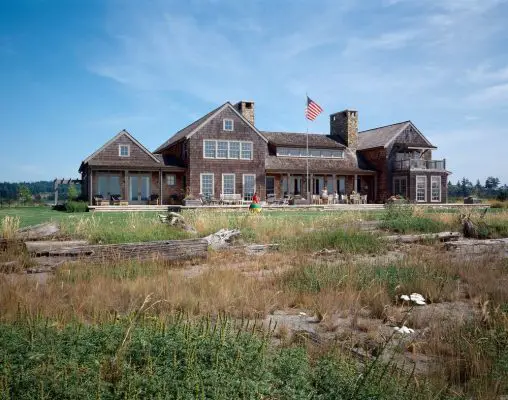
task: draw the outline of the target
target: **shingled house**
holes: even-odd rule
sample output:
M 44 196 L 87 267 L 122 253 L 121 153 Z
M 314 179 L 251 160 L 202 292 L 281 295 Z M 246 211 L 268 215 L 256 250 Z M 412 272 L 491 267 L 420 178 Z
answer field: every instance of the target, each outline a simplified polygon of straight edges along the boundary
M 306 196 L 307 182 L 312 194 L 319 194 L 324 187 L 331 193 L 349 194 L 354 191 L 367 196 L 368 202 L 382 202 L 392 195 L 399 194 L 415 202 L 447 202 L 447 173 L 444 160 L 432 160 L 432 152 L 435 148 L 410 121 L 358 133 L 358 111 L 347 110 L 330 115 L 330 131 L 329 135 L 286 132 L 259 131 L 255 125 L 254 102 L 242 101 L 234 105 L 228 102 L 213 110 L 173 135 L 152 153 L 147 150 L 126 131 L 121 132 L 81 163 L 84 193 L 92 203 L 90 194 L 107 196 L 118 193 L 131 204 L 145 204 L 151 195 L 159 196 L 161 204 L 179 202 L 186 195 L 207 195 L 217 198 L 222 194 L 240 194 L 243 199 L 250 200 L 256 191 L 262 199 L 269 195 L 282 198 L 285 194 Z M 307 142 L 309 151 L 307 158 Z

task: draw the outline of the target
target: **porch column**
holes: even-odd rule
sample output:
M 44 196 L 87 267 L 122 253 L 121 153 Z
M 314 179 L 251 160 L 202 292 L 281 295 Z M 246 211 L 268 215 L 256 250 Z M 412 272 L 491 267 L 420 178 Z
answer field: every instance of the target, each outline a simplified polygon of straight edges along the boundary
M 377 202 L 378 200 L 377 187 L 378 183 L 378 179 L 377 172 L 375 176 L 374 174 L 374 197 L 373 202 Z
M 94 197 L 93 190 L 93 171 L 90 167 L 89 170 L 89 191 L 89 205 L 93 205 L 93 195 Z
M 163 203 L 163 191 L 162 193 L 163 187 L 162 179 L 163 173 L 162 175 L 162 171 L 160 168 L 159 173 L 159 183 L 160 189 L 159 196 L 160 200 L 159 204 L 162 205 Z
M 291 181 L 290 177 L 291 177 L 290 173 L 287 173 L 287 191 L 288 197 L 291 193 Z
M 357 174 L 355 174 L 354 177 L 354 190 L 357 194 L 358 193 L 357 180 Z
M 124 170 L 124 190 L 123 197 L 125 200 L 130 201 L 129 196 L 129 188 L 128 183 L 129 185 L 128 178 L 128 170 Z
M 312 200 L 313 186 L 313 175 L 311 172 L 309 179 L 309 185 L 308 200 L 308 204 L 312 204 Z
M 333 183 L 333 192 L 336 193 L 338 192 L 337 183 L 336 173 L 332 175 Z

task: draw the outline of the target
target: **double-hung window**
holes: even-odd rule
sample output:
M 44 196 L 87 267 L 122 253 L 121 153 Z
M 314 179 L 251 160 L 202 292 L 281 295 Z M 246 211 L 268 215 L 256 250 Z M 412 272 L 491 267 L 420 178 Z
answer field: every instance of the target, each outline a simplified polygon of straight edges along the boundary
M 239 159 L 240 157 L 240 142 L 234 141 L 230 141 L 229 144 L 229 158 L 232 159 Z
M 204 195 L 213 196 L 214 194 L 214 174 L 210 173 L 203 173 L 201 174 L 200 185 L 200 193 Z
M 228 158 L 228 141 L 217 141 L 217 158 L 224 158 L 224 159 Z
M 431 201 L 434 202 L 440 202 L 441 200 L 441 177 L 439 176 L 431 176 Z
M 250 142 L 241 142 L 241 159 L 246 159 L 248 160 L 252 159 L 252 143 Z
M 204 158 L 216 158 L 216 146 L 217 142 L 214 140 L 204 140 Z
M 223 130 L 226 131 L 233 131 L 234 129 L 234 121 L 231 119 L 224 119 L 223 122 Z
M 130 146 L 128 145 L 121 145 L 123 144 L 119 145 L 119 156 L 124 157 L 129 157 L 130 155 Z
M 427 177 L 425 176 L 416 176 L 416 201 L 419 202 L 426 202 L 426 195 Z
M 222 174 L 222 193 L 225 194 L 235 194 L 235 174 Z

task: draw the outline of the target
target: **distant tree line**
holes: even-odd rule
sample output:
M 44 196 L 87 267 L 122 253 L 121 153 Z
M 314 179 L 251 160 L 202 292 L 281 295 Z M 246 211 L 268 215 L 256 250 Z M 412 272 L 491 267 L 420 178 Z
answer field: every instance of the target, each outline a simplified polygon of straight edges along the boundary
M 508 199 L 508 186 L 505 184 L 501 185 L 499 178 L 493 177 L 488 177 L 483 185 L 478 178 L 474 185 L 468 178 L 464 177 L 455 184 L 450 181 L 448 184 L 448 197 L 465 197 L 474 196 L 484 198 L 495 198 L 501 201 L 504 201 Z
M 25 203 L 35 202 L 54 201 L 54 190 L 53 181 L 38 181 L 36 182 L 0 182 L 0 203 L 14 203 L 18 202 Z M 59 199 L 75 198 L 79 196 L 80 189 L 79 185 L 61 185 L 58 187 Z

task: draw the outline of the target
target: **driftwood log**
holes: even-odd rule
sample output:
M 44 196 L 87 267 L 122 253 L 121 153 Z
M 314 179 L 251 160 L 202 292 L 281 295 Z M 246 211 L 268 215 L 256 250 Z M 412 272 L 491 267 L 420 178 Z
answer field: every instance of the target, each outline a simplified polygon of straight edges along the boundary
M 17 239 L 4 239 L 0 238 L 0 251 L 5 252 L 5 251 L 9 251 L 24 252 L 26 249 L 25 243 L 21 240 Z
M 197 258 L 206 258 L 208 243 L 202 239 L 191 239 L 189 240 L 173 240 L 157 241 L 137 243 L 131 243 L 104 245 L 81 245 L 73 247 L 49 248 L 33 248 L 32 255 L 36 257 L 60 257 L 81 258 L 89 260 L 124 260 L 128 259 L 147 260 L 155 259 L 168 260 L 179 260 Z
M 387 241 L 401 243 L 415 243 L 424 241 L 429 240 L 437 240 L 446 242 L 449 241 L 458 240 L 462 235 L 458 232 L 441 232 L 439 233 L 424 234 L 414 235 L 398 235 L 386 236 L 385 238 Z
M 60 229 L 57 223 L 44 223 L 43 224 L 35 225 L 20 229 L 17 231 L 16 235 L 19 239 L 28 240 L 38 240 L 52 237 L 60 233 Z
M 63 249 L 67 249 L 81 247 L 85 246 L 89 244 L 87 241 L 81 240 L 74 240 L 70 241 L 25 241 L 26 248 L 29 254 L 37 255 L 38 254 L 55 250 Z
M 491 255 L 504 257 L 508 257 L 508 238 L 504 238 L 502 239 L 490 239 L 486 240 L 470 239 L 466 239 L 448 243 L 445 244 L 445 248 L 450 251 L 454 251 L 461 254 L 470 256 L 471 255 Z
M 209 245 L 214 249 L 221 249 L 229 247 L 232 243 L 236 239 L 241 236 L 241 231 L 237 229 L 229 230 L 225 229 L 221 229 L 215 233 L 203 238 L 207 243 Z

